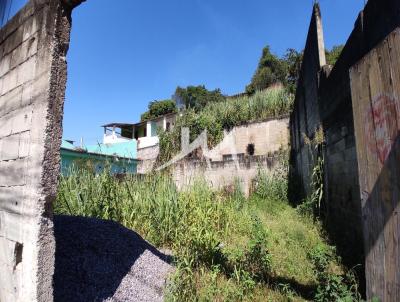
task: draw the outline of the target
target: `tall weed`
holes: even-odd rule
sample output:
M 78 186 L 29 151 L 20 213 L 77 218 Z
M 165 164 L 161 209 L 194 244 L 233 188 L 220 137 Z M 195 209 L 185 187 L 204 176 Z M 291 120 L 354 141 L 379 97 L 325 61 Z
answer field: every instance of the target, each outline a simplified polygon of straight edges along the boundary
M 167 300 L 172 301 L 265 301 L 286 301 L 285 293 L 298 294 L 286 281 L 284 290 L 274 288 L 276 276 L 305 283 L 317 282 L 319 287 L 316 297 L 322 299 L 335 295 L 325 289 L 348 284 L 344 276 L 323 275 L 326 266 L 324 253 L 319 259 L 318 252 L 311 253 L 316 245 L 326 246 L 316 226 L 303 218 L 288 204 L 286 194 L 287 188 L 286 167 L 271 176 L 260 171 L 256 184 L 255 193 L 250 199 L 245 199 L 238 187 L 230 194 L 211 190 L 204 181 L 198 181 L 190 188 L 184 191 L 178 192 L 173 181 L 168 175 L 160 174 L 145 176 L 128 176 L 122 180 L 112 176 L 106 171 L 97 175 L 87 170 L 77 170 L 61 178 L 55 208 L 55 213 L 74 215 L 89 216 L 117 221 L 141 234 L 144 238 L 159 247 L 167 247 L 172 249 L 176 263 L 176 272 L 168 283 Z

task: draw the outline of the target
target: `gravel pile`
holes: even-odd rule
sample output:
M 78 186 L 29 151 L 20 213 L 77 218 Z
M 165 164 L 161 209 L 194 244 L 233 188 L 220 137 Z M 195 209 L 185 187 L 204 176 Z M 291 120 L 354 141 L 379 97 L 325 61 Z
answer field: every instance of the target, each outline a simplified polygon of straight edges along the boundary
M 55 216 L 56 257 L 54 283 L 54 295 L 55 301 L 128 301 L 163 301 L 163 295 L 166 279 L 173 269 L 170 263 L 172 258 L 159 251 L 134 232 L 114 222 L 82 217 Z

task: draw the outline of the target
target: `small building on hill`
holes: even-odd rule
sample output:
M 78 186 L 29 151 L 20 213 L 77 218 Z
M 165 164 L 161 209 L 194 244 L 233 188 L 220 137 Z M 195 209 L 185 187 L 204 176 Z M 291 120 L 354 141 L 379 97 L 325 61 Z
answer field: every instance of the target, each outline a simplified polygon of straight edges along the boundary
M 63 175 L 67 175 L 75 168 L 86 168 L 91 170 L 95 173 L 99 173 L 107 169 L 113 174 L 135 174 L 137 171 L 137 145 L 136 140 L 124 141 L 106 144 L 99 144 L 82 147 L 78 147 L 69 141 L 63 140 L 60 151 L 61 155 L 61 172 Z
M 168 131 L 173 129 L 175 125 L 177 116 L 180 113 L 171 113 L 152 119 L 133 124 L 134 123 L 110 123 L 102 126 L 104 130 L 103 144 L 111 144 L 123 142 L 128 142 L 134 140 L 137 142 L 137 156 L 138 162 L 137 173 L 144 173 L 151 171 L 159 153 L 159 142 L 158 131 Z
M 141 149 L 158 145 L 159 141 L 157 133 L 159 130 L 168 131 L 174 127 L 176 121 L 177 113 L 171 113 L 152 119 L 135 123 L 116 123 L 116 122 L 103 125 L 104 131 L 103 144 L 111 144 L 117 142 L 129 141 L 133 139 L 137 140 L 137 148 Z

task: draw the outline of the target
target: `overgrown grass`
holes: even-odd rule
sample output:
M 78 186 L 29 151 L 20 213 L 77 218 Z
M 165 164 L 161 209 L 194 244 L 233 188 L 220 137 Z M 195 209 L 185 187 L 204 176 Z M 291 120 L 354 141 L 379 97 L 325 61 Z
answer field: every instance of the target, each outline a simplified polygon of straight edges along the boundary
M 282 116 L 290 113 L 294 100 L 293 95 L 289 93 L 282 87 L 275 87 L 266 90 L 257 92 L 251 96 L 245 96 L 234 99 L 229 99 L 222 102 L 215 102 L 207 104 L 204 109 L 197 113 L 193 110 L 188 110 L 184 111 L 182 116 L 178 117 L 175 126 L 171 132 L 159 132 L 160 144 L 160 153 L 159 158 L 160 162 L 166 162 L 180 151 L 180 135 L 182 126 L 190 128 L 190 139 L 194 140 L 202 131 L 207 130 L 208 138 L 208 144 L 210 148 L 219 143 L 223 137 L 223 129 L 229 130 L 234 127 L 247 123 Z
M 320 301 L 334 301 L 329 297 L 356 299 L 355 288 L 349 286 L 351 279 L 342 267 L 333 249 L 325 241 L 319 226 L 290 206 L 287 201 L 287 181 L 284 168 L 272 176 L 261 172 L 257 178 L 255 192 L 247 201 L 237 189 L 233 194 L 212 191 L 204 182 L 198 182 L 188 190 L 181 192 L 177 191 L 170 177 L 160 174 L 142 177 L 130 176 L 123 180 L 118 180 L 106 173 L 95 175 L 84 170 L 73 173 L 68 177 L 61 177 L 58 196 L 55 206 L 56 213 L 88 216 L 115 220 L 136 231 L 156 246 L 172 249 L 176 260 L 176 270 L 167 289 L 167 300 L 172 301 L 299 301 L 316 299 Z

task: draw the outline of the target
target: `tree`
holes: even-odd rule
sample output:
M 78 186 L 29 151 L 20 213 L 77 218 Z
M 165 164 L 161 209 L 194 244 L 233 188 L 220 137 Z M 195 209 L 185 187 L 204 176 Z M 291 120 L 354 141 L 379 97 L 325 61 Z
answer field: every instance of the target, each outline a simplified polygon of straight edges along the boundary
M 283 57 L 280 58 L 272 53 L 269 46 L 266 46 L 263 50 L 257 69 L 253 76 L 250 84 L 246 86 L 246 93 L 250 95 L 256 91 L 265 89 L 274 84 L 279 83 L 283 84 L 291 93 L 295 93 L 297 87 L 297 83 L 300 75 L 304 52 L 305 51 L 298 51 L 294 49 L 288 49 Z M 340 56 L 344 47 L 343 45 L 333 46 L 331 50 L 326 50 L 326 56 L 327 64 L 334 65 Z
M 148 111 L 147 111 L 141 115 L 141 121 L 144 121 L 156 118 L 164 115 L 169 113 L 173 113 L 177 112 L 177 108 L 176 103 L 172 100 L 165 100 L 159 101 L 155 100 L 155 101 L 150 102 L 148 106 Z
M 287 70 L 286 80 L 288 89 L 292 93 L 294 93 L 297 87 L 297 83 L 300 75 L 301 70 L 301 66 L 303 58 L 303 51 L 299 52 L 297 50 L 293 49 L 288 49 L 283 59 L 286 62 Z
M 251 94 L 258 90 L 262 90 L 274 84 L 279 83 L 286 84 L 287 67 L 286 62 L 270 52 L 270 46 L 266 46 L 263 50 L 257 69 L 255 73 L 252 78 L 251 82 L 246 88 L 246 93 Z
M 216 89 L 211 91 L 207 90 L 203 84 L 198 86 L 189 86 L 185 88 L 177 87 L 177 88 L 173 97 L 176 103 L 187 108 L 192 108 L 197 112 L 204 108 L 208 103 L 212 102 L 216 102 L 225 100 L 225 98 L 221 93 L 220 89 Z
M 326 50 L 326 58 L 327 64 L 334 66 L 335 64 L 340 56 L 344 48 L 344 45 L 339 45 L 337 46 L 333 46 L 331 50 Z

